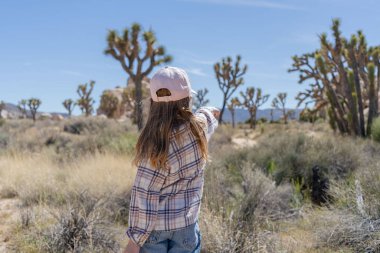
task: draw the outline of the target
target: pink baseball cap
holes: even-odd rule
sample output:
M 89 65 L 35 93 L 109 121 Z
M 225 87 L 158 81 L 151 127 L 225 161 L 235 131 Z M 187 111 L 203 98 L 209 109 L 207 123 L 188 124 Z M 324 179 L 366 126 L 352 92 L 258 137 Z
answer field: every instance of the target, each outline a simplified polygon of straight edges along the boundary
M 167 102 L 180 100 L 187 97 L 191 97 L 191 93 L 195 94 L 198 93 L 191 89 L 191 85 L 187 73 L 182 69 L 175 67 L 165 66 L 167 67 L 162 68 L 155 73 L 152 78 L 150 82 L 150 91 L 152 100 L 156 102 Z M 158 97 L 156 92 L 161 89 L 168 89 L 172 95 Z

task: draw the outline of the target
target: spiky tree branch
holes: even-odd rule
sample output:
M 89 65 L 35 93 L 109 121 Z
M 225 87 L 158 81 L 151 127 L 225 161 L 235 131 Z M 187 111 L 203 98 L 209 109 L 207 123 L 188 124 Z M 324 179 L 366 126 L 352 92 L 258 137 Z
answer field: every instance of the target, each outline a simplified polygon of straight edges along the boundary
M 276 109 L 281 110 L 281 111 L 283 115 L 284 123 L 287 124 L 288 122 L 288 114 L 286 110 L 286 105 L 287 93 L 278 93 L 276 97 L 272 100 L 272 107 L 274 107 Z
M 151 30 L 143 32 L 140 25 L 136 23 L 133 23 L 130 29 L 126 28 L 121 36 L 114 30 L 109 31 L 107 38 L 108 46 L 105 51 L 105 55 L 110 55 L 121 64 L 122 69 L 126 72 L 134 83 L 136 88 L 135 96 L 136 104 L 135 108 L 137 120 L 138 129 L 141 130 L 143 126 L 142 89 L 142 80 L 150 74 L 154 67 L 164 63 L 170 62 L 173 58 L 169 55 L 166 55 L 165 48 L 161 46 L 156 45 L 157 41 L 154 32 Z M 142 49 L 144 47 L 144 52 Z
M 29 108 L 32 115 L 32 118 L 35 123 L 36 119 L 37 111 L 39 107 L 41 104 L 41 100 L 37 98 L 30 98 L 27 102 Z
M 82 84 L 79 85 L 77 89 L 77 93 L 79 96 L 79 98 L 76 103 L 79 107 L 86 117 L 91 115 L 92 114 L 94 109 L 93 106 L 95 102 L 91 95 L 92 92 L 95 84 L 95 81 L 90 81 L 88 85 L 88 83 Z
M 319 35 L 321 47 L 314 53 L 307 56 L 310 59 L 314 58 L 316 62 L 302 61 L 304 57 L 297 57 L 293 58 L 293 68 L 288 71 L 296 71 L 300 72 L 300 84 L 306 80 L 313 80 L 313 82 L 319 82 L 319 86 L 312 86 L 316 89 L 317 99 L 310 99 L 315 102 L 313 112 L 318 112 L 323 107 L 327 107 L 330 125 L 334 128 L 338 128 L 341 134 L 348 134 L 365 137 L 371 135 L 371 126 L 373 119 L 379 115 L 379 105 L 378 105 L 380 85 L 380 64 L 379 57 L 380 51 L 379 47 L 368 47 L 363 31 L 359 31 L 348 39 L 344 38 L 341 34 L 340 27 L 340 20 L 334 19 L 331 27 L 333 38 L 332 42 L 328 40 L 326 33 Z M 313 97 L 313 89 L 309 89 L 298 95 L 299 100 Z M 365 111 L 368 107 L 367 123 Z
M 228 110 L 230 111 L 232 120 L 232 125 L 234 129 L 235 127 L 235 112 L 236 108 L 237 108 L 242 105 L 242 104 L 238 98 L 236 97 L 235 97 L 230 100 L 230 101 L 227 105 Z
M 195 111 L 196 110 L 200 108 L 200 107 L 205 106 L 209 103 L 209 100 L 204 97 L 208 94 L 208 90 L 207 88 L 203 88 L 205 89 L 197 90 L 197 93 L 194 98 L 194 103 L 193 103 Z
M 17 107 L 21 113 L 23 118 L 26 118 L 27 116 L 27 100 L 25 99 L 23 99 L 19 101 Z
M 237 89 L 237 88 L 245 83 L 243 77 L 247 70 L 248 66 L 244 65 L 242 68 L 240 65 L 241 60 L 241 56 L 238 55 L 234 64 L 231 57 L 222 58 L 221 62 L 214 64 L 214 70 L 219 87 L 223 94 L 223 102 L 220 114 L 219 120 L 220 124 L 223 120 L 222 119 L 225 108 L 227 102 L 231 97 Z
M 269 98 L 269 95 L 264 95 L 262 94 L 262 90 L 259 88 L 255 89 L 254 87 L 248 87 L 245 92 L 246 93 L 240 92 L 240 94 L 243 98 L 242 104 L 248 111 L 250 115 L 250 127 L 255 129 L 256 125 L 256 117 L 258 108 L 262 106 L 265 102 L 266 103 Z
M 63 104 L 64 108 L 68 111 L 69 118 L 70 116 L 71 118 L 72 112 L 74 109 L 76 105 L 76 103 L 71 99 L 68 99 L 64 100 L 62 104 Z

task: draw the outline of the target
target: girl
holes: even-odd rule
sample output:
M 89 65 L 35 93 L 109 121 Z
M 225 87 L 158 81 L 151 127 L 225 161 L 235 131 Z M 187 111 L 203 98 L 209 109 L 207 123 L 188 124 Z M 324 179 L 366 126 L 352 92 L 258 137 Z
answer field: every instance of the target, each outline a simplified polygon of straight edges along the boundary
M 129 213 L 129 226 L 126 234 L 130 239 L 124 253 L 133 253 L 137 252 L 146 253 L 181 253 L 200 252 L 201 238 L 198 223 L 198 217 L 203 188 L 204 168 L 207 158 L 207 142 L 218 125 L 219 110 L 213 107 L 203 107 L 193 114 L 191 110 L 191 86 L 185 70 L 173 67 L 165 67 L 157 72 L 152 78 L 150 83 L 151 103 L 148 119 L 136 145 L 136 155 L 134 161 L 138 168 L 132 192 Z

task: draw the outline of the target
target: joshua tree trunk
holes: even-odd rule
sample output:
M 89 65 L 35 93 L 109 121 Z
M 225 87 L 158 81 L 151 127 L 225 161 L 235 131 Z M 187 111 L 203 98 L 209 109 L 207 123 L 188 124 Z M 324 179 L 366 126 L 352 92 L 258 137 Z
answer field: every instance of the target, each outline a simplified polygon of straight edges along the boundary
M 367 135 L 370 136 L 371 134 L 371 128 L 374 116 L 375 116 L 376 106 L 375 102 L 377 103 L 379 101 L 375 101 L 375 71 L 375 67 L 373 63 L 370 63 L 368 66 L 369 86 L 369 109 L 368 116 L 367 131 Z
M 136 110 L 136 117 L 138 129 L 142 129 L 143 127 L 144 121 L 143 117 L 142 98 L 142 80 L 139 78 L 138 78 L 135 83 L 136 97 L 135 112 Z
M 350 57 L 352 60 L 352 64 L 354 79 L 355 87 L 357 98 L 359 114 L 359 124 L 360 134 L 363 138 L 366 134 L 365 129 L 364 109 L 363 105 L 361 89 L 360 80 L 359 74 L 357 61 L 356 58 L 355 53 L 352 47 L 349 48 Z
M 235 110 L 231 110 L 232 123 L 232 127 L 235 128 Z
M 224 96 L 222 107 L 220 113 L 219 120 L 219 124 L 221 124 L 223 122 L 222 117 L 223 117 L 223 113 L 224 113 L 227 101 L 226 96 Z
M 250 113 L 250 128 L 252 129 L 256 129 L 257 122 L 256 119 L 256 113 L 257 111 L 255 110 L 251 112 Z

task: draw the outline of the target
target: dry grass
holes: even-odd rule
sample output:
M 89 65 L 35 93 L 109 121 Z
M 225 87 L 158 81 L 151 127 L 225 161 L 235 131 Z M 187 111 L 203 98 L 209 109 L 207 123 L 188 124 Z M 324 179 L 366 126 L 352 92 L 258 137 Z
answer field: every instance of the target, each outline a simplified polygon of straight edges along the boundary
M 90 155 L 78 158 L 76 162 L 72 162 L 65 164 L 58 164 L 45 153 L 15 156 L 3 156 L 0 161 L 0 185 L 2 185 L 2 192 L 13 192 L 18 195 L 23 202 L 27 205 L 33 203 L 44 204 L 55 203 L 60 204 L 69 193 L 79 193 L 85 191 L 94 196 L 103 196 L 106 194 L 121 194 L 129 191 L 133 182 L 135 176 L 136 170 L 131 164 L 131 158 L 127 155 L 100 154 Z
M 380 145 L 367 140 L 337 137 L 324 123 L 304 124 L 292 122 L 288 125 L 276 124 L 263 124 L 252 130 L 245 127 L 233 129 L 226 124 L 219 127 L 210 144 L 211 160 L 207 166 L 203 201 L 200 219 L 203 241 L 203 252 L 231 253 L 268 252 L 310 252 L 314 253 L 333 252 L 376 252 L 380 238 L 378 223 L 380 215 Z M 127 222 L 130 192 L 136 171 L 131 164 L 132 149 L 137 133 L 116 122 L 97 119 L 75 119 L 61 122 L 39 121 L 34 125 L 27 121 L 9 121 L 0 126 L 0 201 L 17 201 L 18 205 L 12 206 L 17 217 L 6 229 L 13 235 L 6 244 L 9 252 L 103 252 L 116 251 L 126 243 L 125 229 Z M 331 180 L 331 192 L 334 200 L 328 208 L 317 208 L 312 206 L 305 192 L 301 192 L 300 181 L 292 181 L 294 174 L 303 177 L 307 183 L 311 167 L 316 164 L 326 168 L 324 172 Z M 357 207 L 355 181 L 360 181 L 366 217 L 362 217 Z M 234 138 L 254 140 L 255 146 L 239 149 L 233 149 Z M 74 231 L 80 240 L 74 245 L 66 232 Z M 0 213 L 0 224 L 10 216 L 6 213 Z M 101 244 L 95 244 L 85 234 L 98 238 Z M 72 227 L 73 222 L 83 225 L 82 229 L 75 230 L 81 226 Z M 79 132 L 71 133 L 73 125 Z M 90 226 L 95 230 L 85 230 Z
M 71 223 L 63 223 L 73 214 L 69 206 L 79 206 L 79 210 L 85 209 L 95 203 L 100 203 L 93 213 L 102 214 L 90 224 L 101 224 L 102 230 L 91 230 L 97 236 L 104 239 L 104 244 L 114 248 L 125 243 L 124 229 L 120 226 L 126 223 L 128 215 L 129 195 L 135 175 L 136 169 L 131 164 L 131 159 L 129 155 L 101 154 L 89 155 L 79 158 L 75 161 L 64 164 L 58 163 L 46 153 L 14 156 L 2 156 L 0 162 L 0 173 L 1 197 L 9 197 L 10 191 L 21 200 L 20 210 L 13 210 L 20 214 L 21 218 L 18 223 L 15 223 L 13 229 L 16 235 L 10 243 L 16 251 L 27 252 L 43 252 L 48 251 L 57 252 L 57 246 L 62 240 L 58 238 L 56 231 L 62 231 L 58 228 Z M 88 245 L 86 250 L 101 252 L 105 250 L 97 245 L 83 243 L 81 247 Z M 107 234 L 111 234 L 107 229 L 116 230 L 119 235 L 109 239 Z M 110 244 L 115 239 L 116 247 Z M 101 233 L 105 225 L 109 226 Z M 45 236 L 50 230 L 50 237 Z M 82 217 L 80 213 L 76 212 L 78 217 Z M 49 238 L 58 243 L 50 242 Z

